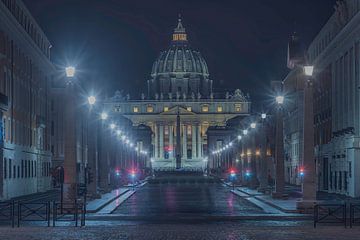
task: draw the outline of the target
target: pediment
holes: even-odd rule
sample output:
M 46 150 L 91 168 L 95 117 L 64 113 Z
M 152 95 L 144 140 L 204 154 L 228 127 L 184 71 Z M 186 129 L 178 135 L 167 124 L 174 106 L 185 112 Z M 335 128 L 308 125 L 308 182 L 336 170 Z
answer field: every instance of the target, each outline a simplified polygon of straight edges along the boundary
M 196 115 L 196 114 L 180 106 L 177 106 L 170 108 L 168 111 L 160 113 L 160 115 L 177 115 L 178 111 L 180 115 Z

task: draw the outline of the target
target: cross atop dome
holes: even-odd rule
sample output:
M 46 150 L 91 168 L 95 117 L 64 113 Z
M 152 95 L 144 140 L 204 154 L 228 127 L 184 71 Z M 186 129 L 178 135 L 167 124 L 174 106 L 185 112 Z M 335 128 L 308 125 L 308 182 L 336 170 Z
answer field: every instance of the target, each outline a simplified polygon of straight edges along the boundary
M 179 15 L 177 27 L 174 29 L 173 38 L 173 42 L 187 42 L 187 35 L 185 29 L 182 24 L 182 21 L 180 13 Z

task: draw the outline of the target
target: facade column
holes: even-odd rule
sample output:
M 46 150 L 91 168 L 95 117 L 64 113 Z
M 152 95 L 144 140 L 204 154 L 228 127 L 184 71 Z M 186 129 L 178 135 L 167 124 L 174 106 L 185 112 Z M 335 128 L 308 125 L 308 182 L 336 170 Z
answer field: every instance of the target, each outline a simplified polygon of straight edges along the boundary
M 184 124 L 183 127 L 183 159 L 187 159 L 187 125 Z
M 192 126 L 192 134 L 191 132 L 192 136 L 192 159 L 195 159 L 197 156 L 197 152 L 196 137 L 196 127 L 193 123 Z
M 160 159 L 164 159 L 164 125 L 160 125 L 159 128 L 159 144 L 160 150 L 159 148 L 160 152 L 159 150 L 160 155 L 159 157 Z
M 197 158 L 201 158 L 202 156 L 202 139 L 201 128 L 201 124 L 200 124 L 196 127 L 198 128 L 197 133 Z
M 154 158 L 157 159 L 158 159 L 158 126 L 155 122 L 154 129 Z
M 171 150 L 169 154 L 169 158 L 172 159 L 174 158 L 174 151 L 175 151 L 173 138 L 174 134 L 173 136 L 174 132 L 174 128 L 173 125 L 169 125 L 168 127 L 169 131 L 169 144 L 170 150 Z

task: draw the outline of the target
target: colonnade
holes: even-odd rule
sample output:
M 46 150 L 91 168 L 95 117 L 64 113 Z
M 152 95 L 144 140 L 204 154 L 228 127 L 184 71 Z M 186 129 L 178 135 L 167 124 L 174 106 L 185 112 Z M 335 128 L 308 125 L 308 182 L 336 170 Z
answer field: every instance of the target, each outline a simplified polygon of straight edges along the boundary
M 167 159 L 171 160 L 175 159 L 176 153 L 175 154 L 176 144 L 181 144 L 181 153 L 182 159 L 201 159 L 203 155 L 203 138 L 201 130 L 201 124 L 198 122 L 189 122 L 181 123 L 180 128 L 180 136 L 176 136 L 176 122 L 163 122 L 161 123 L 155 123 L 153 126 L 154 137 L 153 140 L 154 146 L 154 150 L 153 157 L 158 160 L 162 160 Z M 191 155 L 187 153 L 190 149 Z M 167 155 L 164 154 L 167 150 Z

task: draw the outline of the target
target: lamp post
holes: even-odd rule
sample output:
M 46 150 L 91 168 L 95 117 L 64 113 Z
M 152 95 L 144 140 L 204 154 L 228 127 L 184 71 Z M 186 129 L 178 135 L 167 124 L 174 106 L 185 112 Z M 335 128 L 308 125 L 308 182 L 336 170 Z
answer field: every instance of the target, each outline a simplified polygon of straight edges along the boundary
M 284 188 L 285 184 L 284 179 L 284 154 L 283 131 L 283 110 L 284 96 L 280 95 L 276 97 L 277 108 L 276 115 L 276 125 L 275 148 L 275 165 L 276 169 L 275 182 L 275 192 L 272 193 L 273 198 L 282 198 L 284 193 Z
M 303 68 L 306 79 L 304 87 L 304 102 L 303 125 L 303 175 L 302 190 L 303 196 L 302 200 L 297 202 L 297 209 L 305 209 L 312 208 L 316 201 L 315 163 L 314 156 L 314 124 L 313 101 L 313 81 L 312 79 L 314 68 L 313 66 L 304 66 Z
M 66 77 L 66 99 L 64 127 L 65 136 L 64 171 L 64 189 L 65 195 L 64 201 L 69 203 L 73 203 L 77 197 L 77 171 L 76 148 L 76 126 L 75 93 L 74 89 L 75 67 L 70 66 L 65 69 Z
M 261 191 L 265 191 L 268 185 L 267 172 L 267 157 L 266 153 L 267 149 L 267 137 L 265 123 L 267 116 L 267 114 L 265 113 L 261 114 L 260 134 L 261 138 L 260 153 L 260 174 L 259 179 L 260 184 L 258 190 Z
M 98 177 L 98 147 L 97 143 L 98 139 L 98 117 L 94 111 L 96 108 L 96 96 L 88 96 L 89 111 L 89 115 L 88 134 L 88 166 L 86 169 L 86 180 L 87 178 L 86 186 L 89 185 L 87 189 L 92 197 L 98 198 L 100 196 L 97 191 L 98 183 L 97 179 Z

